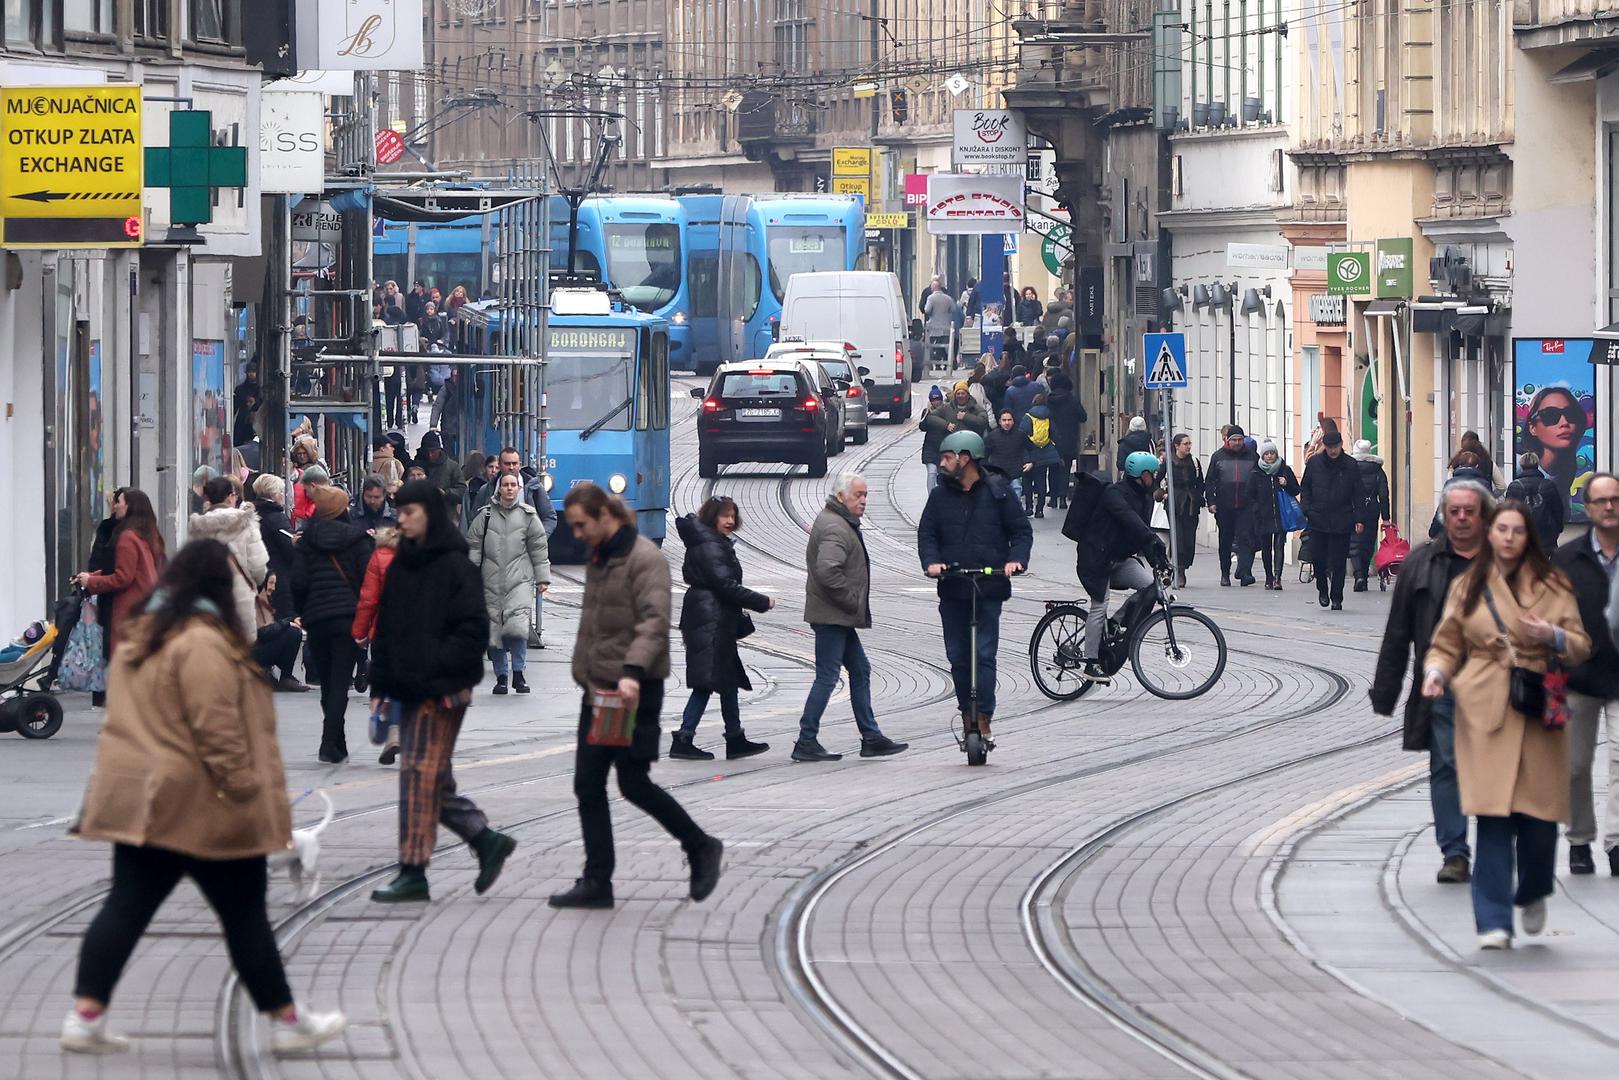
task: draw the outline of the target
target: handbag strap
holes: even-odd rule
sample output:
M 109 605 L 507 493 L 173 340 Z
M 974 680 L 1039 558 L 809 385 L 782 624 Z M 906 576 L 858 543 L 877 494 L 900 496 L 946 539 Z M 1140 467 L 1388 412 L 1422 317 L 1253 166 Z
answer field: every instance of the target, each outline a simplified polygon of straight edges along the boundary
M 1519 666 L 1517 655 L 1510 635 L 1496 607 L 1490 588 L 1486 585 L 1483 590 L 1483 598 L 1503 640 L 1507 647 L 1512 666 Z

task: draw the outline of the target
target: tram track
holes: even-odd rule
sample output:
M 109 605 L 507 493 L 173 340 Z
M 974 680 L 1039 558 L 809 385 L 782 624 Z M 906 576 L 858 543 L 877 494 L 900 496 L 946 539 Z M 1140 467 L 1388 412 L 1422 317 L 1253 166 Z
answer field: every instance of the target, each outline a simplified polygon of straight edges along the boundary
M 1228 743 L 1332 708 L 1347 697 L 1353 685 L 1342 675 L 1317 665 L 1290 660 L 1328 683 L 1327 692 L 1285 713 L 1231 730 L 1090 765 L 953 805 L 872 845 L 863 846 L 804 881 L 775 914 L 772 955 L 776 976 L 834 1043 L 877 1075 L 920 1080 L 926 1075 L 905 1061 L 903 1055 L 843 1006 L 817 972 L 810 938 L 816 909 L 842 880 L 926 834 L 982 810 L 1123 769 Z M 1137 810 L 1087 837 L 1038 874 L 1024 894 L 1019 908 L 1025 936 L 1042 967 L 1074 998 L 1128 1036 L 1196 1076 L 1227 1080 L 1240 1076 L 1203 1049 L 1166 1030 L 1138 1012 L 1106 984 L 1090 976 L 1072 942 L 1055 918 L 1053 896 L 1116 837 L 1184 804 L 1233 787 L 1330 756 L 1365 748 L 1398 736 L 1396 729 L 1272 763 Z

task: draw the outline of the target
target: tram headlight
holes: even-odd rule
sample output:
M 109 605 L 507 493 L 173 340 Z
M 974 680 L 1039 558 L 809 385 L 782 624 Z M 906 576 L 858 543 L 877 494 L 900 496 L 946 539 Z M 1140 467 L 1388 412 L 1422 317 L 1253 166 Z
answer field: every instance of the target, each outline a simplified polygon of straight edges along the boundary
M 542 484 L 545 491 L 550 494 L 554 484 L 554 477 L 549 472 L 542 474 Z
M 677 326 L 684 326 L 687 321 L 687 314 L 681 311 L 676 311 L 672 317 L 673 324 Z
M 623 494 L 627 488 L 627 480 L 624 475 L 616 473 L 610 476 L 608 484 L 610 491 L 614 494 Z

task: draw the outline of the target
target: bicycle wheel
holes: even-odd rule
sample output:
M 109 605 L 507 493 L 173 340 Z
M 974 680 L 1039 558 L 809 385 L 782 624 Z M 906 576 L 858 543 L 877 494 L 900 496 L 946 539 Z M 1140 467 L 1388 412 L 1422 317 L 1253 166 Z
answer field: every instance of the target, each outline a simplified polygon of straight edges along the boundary
M 1220 629 L 1207 615 L 1188 607 L 1176 605 L 1166 611 L 1158 610 L 1143 621 L 1132 636 L 1130 658 L 1133 671 L 1145 689 L 1159 697 L 1174 700 L 1190 699 L 1206 692 L 1222 675 L 1227 659 L 1226 642 Z
M 1033 677 L 1037 686 L 1044 695 L 1053 700 L 1070 702 L 1085 694 L 1094 684 L 1081 677 L 1086 609 L 1075 604 L 1065 604 L 1049 610 L 1038 624 L 1030 640 L 1029 655 Z

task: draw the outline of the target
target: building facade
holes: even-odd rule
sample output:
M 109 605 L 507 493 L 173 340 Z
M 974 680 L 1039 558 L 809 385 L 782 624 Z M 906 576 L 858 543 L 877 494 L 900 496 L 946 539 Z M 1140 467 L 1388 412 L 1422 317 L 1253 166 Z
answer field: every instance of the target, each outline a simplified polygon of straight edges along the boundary
M 261 203 L 251 181 L 257 174 L 258 138 L 260 72 L 245 62 L 237 4 L 224 2 L 63 4 L 58 0 L 21 0 L 6 5 L 0 54 L 0 84 L 9 88 L 124 84 L 142 88 L 142 145 L 168 146 L 168 113 L 183 106 L 210 112 L 213 145 L 247 145 L 249 188 L 214 194 L 213 219 L 193 236 L 171 228 L 168 193 L 148 187 L 142 215 L 143 247 L 126 249 L 28 247 L 4 250 L 5 288 L 0 293 L 0 368 L 0 457 L 10 464 L 0 485 L 11 514 L 0 530 L 0 562 L 20 570 L 0 593 L 0 625 L 17 626 L 45 615 L 71 574 L 83 569 L 96 526 L 108 514 L 111 492 L 126 485 L 148 492 L 171 543 L 184 535 L 193 470 L 204 464 L 221 471 L 228 465 L 231 390 L 252 336 L 245 300 L 257 301 L 261 280 Z

